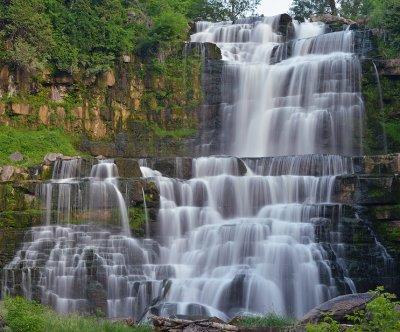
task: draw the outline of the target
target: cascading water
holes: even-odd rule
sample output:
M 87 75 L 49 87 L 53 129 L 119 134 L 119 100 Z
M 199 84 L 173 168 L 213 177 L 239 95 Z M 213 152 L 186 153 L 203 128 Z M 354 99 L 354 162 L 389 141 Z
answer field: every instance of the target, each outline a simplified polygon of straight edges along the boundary
M 93 166 L 90 176 L 85 179 L 80 179 L 80 159 L 58 160 L 54 166 L 53 179 L 48 183 L 43 184 L 39 191 L 43 194 L 42 200 L 45 207 L 45 226 L 32 228 L 27 234 L 22 249 L 18 252 L 13 261 L 4 268 L 4 294 L 21 294 L 30 299 L 36 299 L 55 308 L 60 313 L 77 312 L 95 312 L 99 307 L 114 317 L 123 313 L 123 316 L 132 316 L 134 311 L 143 311 L 148 301 L 143 287 L 133 290 L 126 276 L 128 265 L 130 269 L 130 281 L 146 279 L 139 269 L 134 270 L 133 265 L 142 265 L 149 261 L 148 254 L 130 234 L 127 210 L 124 199 L 118 188 L 118 172 L 115 164 L 110 160 L 104 160 Z M 22 290 L 15 289 L 16 285 L 21 285 Z
M 325 25 L 318 23 L 295 24 L 294 40 L 288 41 L 279 32 L 279 17 L 240 21 L 236 24 L 199 22 L 192 42 L 215 42 L 222 51 L 224 61 L 221 153 L 244 157 L 203 157 L 192 160 L 192 179 L 186 181 L 164 177 L 141 160 L 141 169 L 144 177 L 154 178 L 159 188 L 161 199 L 156 237 L 159 243 L 149 239 L 140 242 L 130 237 L 126 206 L 118 185 L 116 167 L 110 160 L 94 166 L 90 178 L 80 180 L 79 160 L 63 161 L 55 167 L 54 179 L 41 187 L 46 211 L 45 226 L 31 229 L 22 249 L 7 267 L 4 288 L 9 293 L 13 293 L 13 286 L 21 283 L 25 297 L 40 299 L 54 306 L 59 312 L 86 311 L 100 307 L 111 317 L 140 317 L 147 311 L 162 315 L 186 314 L 200 316 L 216 316 L 226 319 L 242 313 L 264 314 L 269 312 L 298 317 L 316 305 L 344 291 L 354 290 L 354 285 L 347 275 L 345 263 L 340 264 L 340 206 L 334 202 L 333 192 L 336 176 L 354 173 L 351 156 L 361 153 L 361 123 L 363 106 L 359 87 L 360 65 L 353 52 L 353 35 L 350 30 L 325 34 Z M 184 172 L 178 158 L 175 169 L 178 178 Z M 78 215 L 85 225 L 73 225 Z
M 327 207 L 334 205 L 332 194 L 336 176 L 353 172 L 351 159 L 342 156 L 358 155 L 361 151 L 361 128 L 363 105 L 360 92 L 360 67 L 357 57 L 352 53 L 353 36 L 350 30 L 326 34 L 324 24 L 305 23 L 296 27 L 296 40 L 288 42 L 278 33 L 279 17 L 257 20 L 245 20 L 236 24 L 199 22 L 196 33 L 191 37 L 192 42 L 213 42 L 220 48 L 225 62 L 223 100 L 225 104 L 221 111 L 223 123 L 221 152 L 246 157 L 260 157 L 294 155 L 293 157 L 271 157 L 263 161 L 259 159 L 243 159 L 248 169 L 246 176 L 239 175 L 237 158 L 198 158 L 193 165 L 193 179 L 184 182 L 167 178 L 157 177 L 162 200 L 159 219 L 163 240 L 160 257 L 161 263 L 171 266 L 171 287 L 160 309 L 162 314 L 173 313 L 215 315 L 226 318 L 245 312 L 261 314 L 271 312 L 298 317 L 314 306 L 338 294 L 337 278 L 333 273 L 326 249 L 315 240 L 328 228 Z M 348 284 L 347 289 L 354 289 L 353 284 L 342 268 L 341 279 Z M 144 168 L 144 175 L 158 176 Z
M 297 39 L 283 44 L 283 37 L 276 32 L 279 24 L 279 16 L 258 21 L 254 24 L 216 24 L 201 22 L 197 24 L 197 33 L 190 38 L 194 42 L 215 42 L 221 49 L 225 64 L 223 81 L 226 87 L 222 98 L 226 105 L 222 111 L 224 129 L 222 133 L 222 152 L 245 157 L 258 157 L 278 155 L 297 155 L 322 153 L 348 155 L 359 155 L 361 151 L 361 131 L 363 104 L 360 91 L 360 66 L 358 58 L 352 53 L 354 45 L 352 30 L 323 34 L 324 26 L 320 24 L 308 23 L 297 25 L 296 34 Z

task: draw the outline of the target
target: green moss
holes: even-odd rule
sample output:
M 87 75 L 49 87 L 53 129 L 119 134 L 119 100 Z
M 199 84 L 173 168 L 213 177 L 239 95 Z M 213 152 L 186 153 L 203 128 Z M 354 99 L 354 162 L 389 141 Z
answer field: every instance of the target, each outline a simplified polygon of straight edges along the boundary
M 196 129 L 185 128 L 172 130 L 166 130 L 155 126 L 154 128 L 156 135 L 162 138 L 168 137 L 177 139 L 190 137 L 195 135 L 197 131 Z
M 52 130 L 48 129 L 32 130 L 25 128 L 16 128 L 4 126 L 0 126 L 0 165 L 7 165 L 12 164 L 22 166 L 28 166 L 38 164 L 42 162 L 45 155 L 51 152 L 57 152 L 66 155 L 79 155 L 78 151 L 74 146 L 76 143 L 76 137 L 67 134 L 61 130 L 56 129 Z M 25 159 L 21 162 L 11 162 L 9 156 L 16 151 L 21 152 Z
M 145 234 L 145 229 L 146 217 L 145 210 L 143 206 L 138 206 L 140 207 L 135 207 L 129 208 L 128 212 L 130 228 L 136 236 L 144 236 Z
M 6 211 L 0 213 L 0 228 L 3 229 L 9 228 L 18 229 L 25 229 L 34 225 L 40 224 L 42 216 L 42 210 L 26 210 L 24 211 Z

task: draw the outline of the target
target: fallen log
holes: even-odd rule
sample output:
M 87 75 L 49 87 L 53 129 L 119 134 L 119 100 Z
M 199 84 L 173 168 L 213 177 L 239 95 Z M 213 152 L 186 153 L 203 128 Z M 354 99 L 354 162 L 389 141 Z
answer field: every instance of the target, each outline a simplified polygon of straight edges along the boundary
M 236 332 L 240 330 L 239 327 L 232 325 L 214 321 L 212 319 L 196 320 L 189 320 L 163 317 L 151 315 L 149 317 L 152 321 L 156 331 L 166 331 L 170 332 L 181 331 L 194 331 L 198 332 L 203 331 L 217 331 Z

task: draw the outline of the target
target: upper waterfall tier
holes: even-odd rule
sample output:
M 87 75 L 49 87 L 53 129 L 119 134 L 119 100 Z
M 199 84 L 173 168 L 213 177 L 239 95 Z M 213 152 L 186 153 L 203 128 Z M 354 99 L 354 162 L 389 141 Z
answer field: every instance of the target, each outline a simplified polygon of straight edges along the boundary
M 296 39 L 287 42 L 278 30 L 279 16 L 262 20 L 234 24 L 199 22 L 197 26 L 198 31 L 190 37 L 193 42 L 214 42 L 221 50 L 224 61 L 222 96 L 223 105 L 220 110 L 222 119 L 221 141 L 222 145 L 219 152 L 240 156 L 254 157 L 288 155 L 319 154 L 359 155 L 361 151 L 363 104 L 360 89 L 360 63 L 354 53 L 354 33 L 349 30 L 324 34 L 324 24 L 306 23 L 294 25 Z

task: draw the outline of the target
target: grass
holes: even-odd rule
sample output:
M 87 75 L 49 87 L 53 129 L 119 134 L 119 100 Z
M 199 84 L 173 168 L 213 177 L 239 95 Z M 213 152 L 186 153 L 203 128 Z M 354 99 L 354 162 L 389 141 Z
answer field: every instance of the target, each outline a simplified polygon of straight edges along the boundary
M 71 156 L 80 154 L 74 146 L 75 138 L 58 129 L 48 129 L 32 130 L 24 128 L 16 128 L 5 126 L 0 126 L 0 165 L 9 165 L 30 166 L 41 163 L 44 157 L 47 153 L 54 152 L 60 153 Z M 24 156 L 24 160 L 20 162 L 12 162 L 8 157 L 15 152 L 19 152 Z
M 291 318 L 280 316 L 272 313 L 264 316 L 245 316 L 238 318 L 234 325 L 235 325 L 247 328 L 286 328 L 291 326 L 295 324 L 295 320 Z
M 137 326 L 133 327 L 118 323 L 96 318 L 84 317 L 76 315 L 63 316 L 57 314 L 53 311 L 42 305 L 32 302 L 20 297 L 8 298 L 0 305 L 0 317 L 3 317 L 7 327 L 14 332 L 74 332 L 78 331 L 93 332 L 148 332 L 153 330 L 148 326 Z

